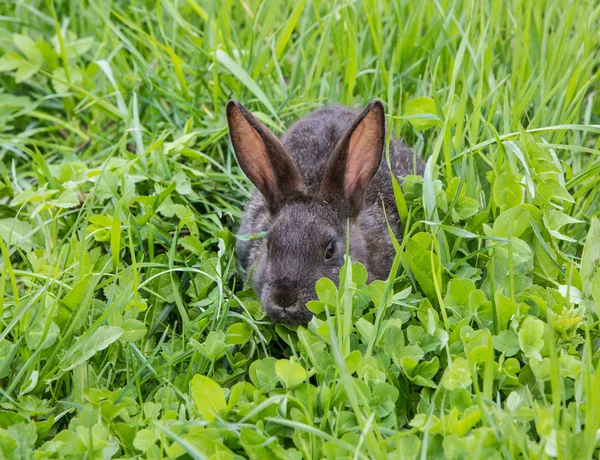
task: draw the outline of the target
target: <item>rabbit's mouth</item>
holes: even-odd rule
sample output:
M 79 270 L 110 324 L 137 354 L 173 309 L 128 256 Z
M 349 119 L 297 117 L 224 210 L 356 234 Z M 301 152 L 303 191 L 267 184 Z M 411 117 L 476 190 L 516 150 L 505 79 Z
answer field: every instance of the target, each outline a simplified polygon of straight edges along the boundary
M 309 298 L 305 298 L 307 293 L 302 288 L 299 293 L 292 302 L 286 302 L 287 304 L 276 301 L 281 299 L 275 295 L 276 290 L 270 289 L 265 289 L 262 294 L 261 298 L 265 311 L 271 320 L 276 323 L 283 323 L 293 325 L 307 324 L 314 315 L 305 306 Z
M 282 323 L 292 325 L 300 325 L 308 323 L 311 319 L 313 315 L 301 302 L 297 302 L 285 308 L 275 304 L 270 304 L 265 306 L 265 310 L 271 320 L 276 323 Z

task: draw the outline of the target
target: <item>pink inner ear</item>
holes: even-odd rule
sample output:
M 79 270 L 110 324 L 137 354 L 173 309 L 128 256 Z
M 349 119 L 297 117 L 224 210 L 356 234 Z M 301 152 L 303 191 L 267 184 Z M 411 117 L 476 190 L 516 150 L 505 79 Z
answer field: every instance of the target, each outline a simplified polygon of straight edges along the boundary
M 234 128 L 231 133 L 234 138 L 234 143 L 238 149 L 237 155 L 242 167 L 248 176 L 260 190 L 274 184 L 275 182 L 275 177 L 268 158 L 266 149 L 261 137 L 255 129 L 250 125 L 241 112 L 236 108 L 232 114 Z
M 377 150 L 380 144 L 380 137 L 379 126 L 377 116 L 372 109 L 365 117 L 353 132 L 349 143 L 348 156 L 346 164 L 345 182 L 344 184 L 346 196 L 350 196 L 357 188 L 361 188 L 367 185 L 366 182 L 372 178 L 373 169 L 378 167 L 378 164 L 374 164 L 379 157 Z

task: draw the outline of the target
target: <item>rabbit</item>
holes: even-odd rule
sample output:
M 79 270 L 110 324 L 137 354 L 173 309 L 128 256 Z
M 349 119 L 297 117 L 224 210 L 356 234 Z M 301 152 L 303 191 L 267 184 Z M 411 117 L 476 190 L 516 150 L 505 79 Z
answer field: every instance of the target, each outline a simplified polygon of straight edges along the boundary
M 306 307 L 307 301 L 316 299 L 315 282 L 324 276 L 338 282 L 345 255 L 347 226 L 349 221 L 351 259 L 363 263 L 369 272 L 369 281 L 388 278 L 395 253 L 388 231 L 383 206 L 391 227 L 398 230 L 400 223 L 393 193 L 390 171 L 383 157 L 386 136 L 384 105 L 376 98 L 360 112 L 344 106 L 328 106 L 313 112 L 296 122 L 280 140 L 261 123 L 238 101 L 230 99 L 226 109 L 230 138 L 239 166 L 256 187 L 247 204 L 238 234 L 253 235 L 266 232 L 266 237 L 251 239 L 237 239 L 236 249 L 243 271 L 252 271 L 251 282 L 269 318 L 274 322 L 294 325 L 305 324 L 314 316 Z M 398 178 L 415 173 L 422 175 L 425 166 L 421 160 L 413 161 L 413 151 L 393 137 L 389 147 L 391 170 Z

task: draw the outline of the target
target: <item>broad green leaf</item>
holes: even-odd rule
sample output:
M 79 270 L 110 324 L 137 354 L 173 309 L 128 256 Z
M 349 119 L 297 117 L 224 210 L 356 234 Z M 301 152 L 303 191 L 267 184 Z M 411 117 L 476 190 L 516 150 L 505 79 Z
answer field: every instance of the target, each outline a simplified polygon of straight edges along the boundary
M 556 238 L 566 241 L 572 242 L 576 242 L 576 240 L 570 237 L 559 232 L 558 230 L 565 225 L 580 223 L 583 223 L 583 221 L 574 218 L 566 214 L 561 211 L 555 210 L 551 210 L 543 216 L 543 220 L 550 234 Z
M 542 337 L 544 334 L 544 323 L 541 321 L 531 316 L 527 316 L 521 325 L 518 335 L 518 339 L 520 348 L 523 352 L 524 356 L 528 358 L 535 358 L 541 361 L 540 351 L 544 345 Z
M 36 350 L 39 346 L 41 350 L 49 348 L 55 343 L 60 331 L 59 327 L 52 321 L 51 321 L 46 335 L 44 339 L 44 331 L 46 327 L 46 323 L 41 321 L 36 323 L 28 332 L 26 336 L 26 341 L 27 345 L 30 350 Z
M 434 100 L 428 97 L 418 97 L 407 101 L 405 112 L 410 122 L 416 130 L 420 131 L 428 129 L 439 124 L 440 122 L 439 118 L 438 118 Z
M 352 282 L 358 286 L 363 285 L 367 282 L 368 278 L 368 274 L 367 270 L 365 266 L 359 262 L 353 262 L 352 265 Z
M 433 276 L 430 247 L 431 243 L 431 235 L 428 233 L 418 233 L 409 239 L 406 246 L 405 257 L 419 285 L 429 299 L 435 299 L 436 295 L 435 286 L 433 282 Z M 436 260 L 435 255 L 433 260 Z
M 199 134 L 198 132 L 192 132 L 183 135 L 177 138 L 172 142 L 164 142 L 164 153 L 169 154 L 172 152 L 181 152 L 182 149 L 186 147 L 192 147 L 193 141 Z
M 556 280 L 560 274 L 560 264 L 557 260 L 556 252 L 550 246 L 546 241 L 542 240 L 541 235 L 537 235 L 537 237 L 533 239 L 532 244 L 534 252 L 534 268 L 536 275 L 537 275 L 548 280 Z
M 181 436 L 181 439 L 190 447 L 194 449 L 195 453 L 202 455 L 202 458 L 208 458 L 212 460 L 233 460 L 236 458 L 231 450 L 226 447 L 220 440 L 220 433 L 216 430 L 206 429 L 202 431 L 196 430 Z M 167 450 L 167 454 L 172 458 L 183 455 L 185 451 L 179 444 L 172 444 L 170 448 Z M 175 448 L 180 446 L 180 450 Z
M 522 234 L 530 225 L 530 216 L 528 211 L 521 206 L 508 209 L 500 214 L 494 223 L 493 230 L 495 236 L 506 238 L 519 238 Z
M 363 384 L 368 385 L 375 383 L 384 382 L 386 378 L 385 374 L 381 368 L 380 363 L 375 356 L 363 356 L 360 361 L 359 365 L 357 369 L 357 373 L 358 377 L 364 381 Z
M 11 71 L 17 69 L 19 65 L 23 58 L 20 54 L 14 52 L 10 52 L 4 54 L 0 59 L 0 72 Z
M 496 310 L 498 314 L 499 325 L 498 325 L 500 329 L 507 329 L 510 319 L 516 314 L 517 310 L 517 304 L 513 301 L 507 297 L 503 295 L 497 290 L 495 297 Z
M 355 350 L 349 354 L 344 358 L 345 362 L 348 372 L 350 375 L 357 371 L 360 361 L 362 357 L 361 353 L 359 350 Z
M 37 245 L 34 242 L 32 237 L 33 227 L 29 223 L 13 218 L 0 219 L 0 236 L 6 243 L 10 242 L 27 252 Z
M 551 360 L 548 358 L 544 358 L 540 360 L 538 359 L 531 359 L 529 363 L 531 369 L 536 379 L 540 382 L 549 381 L 552 375 L 552 371 Z
M 75 67 L 69 67 L 69 77 L 68 79 L 64 67 L 58 67 L 53 71 L 52 76 L 53 77 L 52 84 L 54 88 L 57 93 L 66 93 L 70 91 L 71 86 L 61 82 L 67 82 L 70 80 L 71 84 L 74 85 L 81 86 L 83 81 L 83 77 L 82 73 L 79 68 Z
M 210 331 L 203 344 L 198 343 L 196 340 L 190 338 L 190 342 L 205 356 L 210 360 L 214 361 L 223 357 L 231 345 L 226 342 L 226 336 L 224 332 L 212 330 L 214 331 Z
M 469 279 L 455 278 L 448 283 L 447 291 L 448 291 L 444 301 L 447 306 L 463 306 L 467 305 L 470 294 L 476 290 L 475 283 Z
M 92 215 L 89 219 L 90 224 L 86 229 L 87 232 L 92 235 L 96 241 L 106 242 L 111 240 L 112 232 L 111 234 L 113 220 L 110 216 L 100 215 Z
M 27 36 L 19 34 L 13 34 L 13 41 L 15 45 L 23 54 L 31 64 L 39 67 L 42 62 L 42 55 L 40 51 L 36 46 L 35 42 Z
M 227 403 L 226 403 L 223 389 L 213 380 L 203 375 L 195 374 L 190 383 L 191 394 L 195 407 L 201 414 L 206 421 L 213 421 L 218 417 L 222 417 L 226 415 L 228 411 Z
M 578 378 L 581 373 L 582 369 L 582 364 L 581 359 L 575 356 L 569 355 L 563 355 L 559 357 L 559 363 L 561 372 L 564 376 L 569 378 L 574 379 Z
M 75 40 L 71 40 L 66 44 L 66 48 L 68 56 L 74 58 L 83 55 L 94 46 L 95 42 L 95 37 L 84 37 Z
M 373 388 L 372 395 L 373 397 L 370 402 L 370 406 L 372 406 L 379 417 L 385 417 L 394 412 L 396 408 L 395 404 L 399 396 L 399 390 L 394 386 L 385 382 L 379 382 Z
M 143 429 L 138 431 L 133 442 L 134 447 L 140 451 L 145 452 L 159 440 L 158 436 L 152 431 L 148 429 Z
M 200 240 L 194 237 L 186 236 L 178 240 L 181 246 L 197 256 L 201 256 L 204 251 L 204 246 Z
M 511 208 L 522 203 L 523 199 L 523 187 L 512 172 L 508 171 L 497 176 L 494 182 L 493 193 L 494 200 L 497 206 Z
M 431 360 L 422 362 L 417 366 L 415 373 L 415 377 L 420 377 L 426 381 L 430 381 L 435 375 L 439 369 L 439 360 L 436 355 Z
M 124 331 L 123 335 L 121 336 L 121 340 L 125 342 L 134 342 L 142 339 L 146 336 L 147 332 L 147 328 L 145 324 L 141 321 L 136 319 L 128 319 L 123 322 L 121 326 Z
M 319 299 L 319 301 L 323 302 L 331 306 L 336 306 L 338 299 L 338 294 L 337 287 L 331 279 L 327 278 L 320 278 L 316 283 L 315 289 Z
M 243 344 L 250 338 L 252 334 L 252 330 L 248 324 L 243 322 L 233 324 L 227 329 L 226 336 L 226 340 L 228 344 L 237 345 Z
M 517 335 L 511 330 L 502 330 L 498 335 L 492 337 L 492 341 L 494 348 L 508 357 L 515 355 L 519 350 L 519 343 Z
M 64 330 L 65 326 L 74 320 L 75 315 L 80 312 L 81 309 L 89 306 L 95 285 L 92 275 L 87 275 L 73 285 L 72 288 L 60 301 L 58 312 L 55 320 L 60 329 Z
M 458 436 L 463 436 L 477 424 L 481 419 L 481 411 L 475 410 L 470 412 L 466 415 L 459 421 L 455 424 L 454 429 L 454 433 Z
M 254 385 L 264 391 L 269 392 L 277 386 L 278 378 L 276 371 L 276 358 L 268 357 L 261 360 L 253 361 L 249 369 L 249 376 Z
M 472 382 L 471 373 L 469 369 L 468 362 L 463 357 L 458 357 L 453 360 L 451 365 L 447 368 L 443 378 L 442 379 L 442 385 L 448 390 L 453 390 L 461 388 L 469 388 Z
M 479 209 L 479 203 L 475 199 L 465 196 L 463 196 L 457 200 L 451 210 L 451 214 L 453 222 L 456 223 L 466 220 L 478 213 Z
M 514 392 L 511 392 L 506 400 L 506 405 L 509 411 L 513 413 L 517 410 L 520 404 L 522 399 L 519 393 L 512 391 Z
M 21 389 L 19 393 L 21 396 L 26 394 L 30 392 L 34 389 L 38 382 L 39 373 L 37 370 L 33 370 L 35 371 L 32 371 L 28 379 L 26 379 L 21 387 Z
M 569 192 L 555 179 L 551 178 L 544 180 L 544 182 L 538 185 L 538 190 L 541 196 L 542 196 L 549 201 L 551 200 L 558 201 L 566 201 L 571 203 L 575 203 L 575 201 Z
M 17 447 L 8 458 L 15 459 L 27 459 L 32 457 L 32 453 L 37 439 L 36 427 L 34 423 L 19 423 L 8 427 L 7 431 L 17 443 Z
M 89 335 L 80 337 L 67 353 L 61 364 L 62 371 L 69 371 L 92 357 L 98 352 L 106 348 L 121 337 L 124 332 L 122 328 L 113 326 L 101 326 Z
M 278 443 L 269 442 L 270 438 L 263 434 L 257 429 L 244 427 L 240 432 L 239 441 L 243 448 L 248 453 L 250 458 L 257 459 L 266 459 L 270 458 L 277 459 L 283 459 L 288 457 L 288 455 L 281 445 Z
M 374 325 L 363 318 L 359 318 L 355 325 L 355 326 L 361 337 L 364 343 L 368 343 L 372 342 L 373 338 L 374 329 Z
M 528 132 L 521 126 L 519 128 L 520 139 L 523 145 L 531 163 L 538 174 L 551 173 L 556 174 L 563 173 L 554 162 L 552 157 L 546 148 L 542 145 L 536 142 L 532 134 Z
M 397 435 L 395 443 L 396 446 L 397 458 L 408 459 L 417 459 L 421 450 L 421 445 L 422 443 L 420 438 L 414 434 L 409 434 L 405 435 Z
M 388 327 L 383 338 L 382 346 L 385 353 L 389 356 L 393 356 L 397 353 L 404 347 L 405 341 L 403 332 L 401 328 L 396 325 L 391 325 L 393 326 Z
M 304 382 L 306 379 L 307 374 L 305 369 L 299 363 L 286 359 L 281 359 L 276 362 L 275 367 L 276 373 L 280 381 L 287 389 L 298 385 Z
M 0 458 L 9 460 L 15 458 L 15 452 L 18 447 L 17 441 L 13 438 L 7 430 L 0 428 Z
M 18 64 L 15 79 L 15 83 L 21 83 L 28 80 L 36 74 L 40 70 L 40 65 L 32 63 L 26 60 L 21 60 Z
M 327 304 L 324 302 L 311 300 L 307 302 L 306 306 L 308 310 L 317 315 L 325 311 L 325 308 Z
M 65 190 L 59 197 L 55 199 L 50 201 L 51 204 L 58 207 L 66 209 L 72 208 L 80 205 L 79 199 L 75 190 Z
M 509 273 L 509 268 L 512 264 L 513 276 L 513 281 L 516 276 L 514 275 L 528 274 L 533 270 L 534 264 L 534 254 L 530 246 L 524 240 L 512 237 L 509 244 L 500 244 L 495 247 L 493 253 L 495 261 L 504 269 L 508 277 Z

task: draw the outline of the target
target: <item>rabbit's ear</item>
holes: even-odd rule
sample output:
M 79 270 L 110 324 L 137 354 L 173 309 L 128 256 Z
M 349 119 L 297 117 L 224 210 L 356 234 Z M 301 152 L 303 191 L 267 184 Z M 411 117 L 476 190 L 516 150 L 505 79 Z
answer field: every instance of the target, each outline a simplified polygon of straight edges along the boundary
M 231 140 L 239 165 L 247 176 L 254 184 L 264 197 L 269 211 L 273 214 L 279 210 L 283 202 L 305 192 L 305 185 L 294 162 L 285 150 L 280 141 L 241 104 L 235 100 L 230 100 L 227 105 L 227 116 Z
M 385 143 L 385 114 L 383 104 L 377 99 L 371 102 L 360 114 L 355 122 L 345 133 L 337 145 L 327 165 L 320 191 L 321 196 L 326 200 L 333 200 L 346 199 L 349 206 L 350 217 L 354 217 L 359 213 L 362 206 L 364 192 L 380 167 Z

